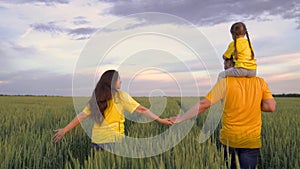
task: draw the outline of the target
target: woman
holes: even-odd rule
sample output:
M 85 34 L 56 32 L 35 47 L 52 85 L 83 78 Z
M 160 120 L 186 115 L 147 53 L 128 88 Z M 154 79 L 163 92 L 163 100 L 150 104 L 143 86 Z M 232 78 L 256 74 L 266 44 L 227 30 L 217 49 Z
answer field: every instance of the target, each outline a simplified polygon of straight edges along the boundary
M 91 116 L 94 121 L 94 125 L 92 131 L 92 147 L 99 149 L 104 149 L 104 147 L 109 147 L 115 143 L 120 142 L 124 135 L 124 124 L 125 120 L 124 115 L 124 111 L 126 110 L 131 113 L 135 112 L 135 111 L 156 121 L 163 124 L 167 125 L 171 125 L 173 123 L 168 119 L 162 119 L 153 113 L 148 109 L 144 107 L 137 102 L 127 93 L 119 90 L 121 86 L 120 78 L 118 72 L 114 70 L 109 70 L 104 72 L 96 86 L 94 92 L 93 90 L 93 95 L 88 104 L 81 113 L 80 113 L 65 127 L 60 129 L 54 130 L 56 132 L 53 138 L 53 142 L 59 142 L 64 136 L 68 132 L 88 117 Z

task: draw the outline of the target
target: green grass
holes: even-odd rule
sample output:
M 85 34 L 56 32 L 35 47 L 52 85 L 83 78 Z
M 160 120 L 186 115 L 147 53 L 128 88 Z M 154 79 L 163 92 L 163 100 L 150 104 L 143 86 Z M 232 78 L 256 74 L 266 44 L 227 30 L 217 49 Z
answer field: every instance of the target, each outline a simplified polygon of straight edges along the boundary
M 8 169 L 55 168 L 70 168 L 74 169 L 79 168 L 134 168 L 138 169 L 143 168 L 205 168 L 209 169 L 214 168 L 225 168 L 222 150 L 217 147 L 218 134 L 217 130 L 208 141 L 199 145 L 199 135 L 207 113 L 200 115 L 192 129 L 186 137 L 177 145 L 171 149 L 161 154 L 152 157 L 142 158 L 131 158 L 119 156 L 113 154 L 105 151 L 101 152 L 94 152 L 90 147 L 90 139 L 85 133 L 83 129 L 79 126 L 69 132 L 61 142 L 56 144 L 51 141 L 54 129 L 63 127 L 75 117 L 72 97 L 60 97 L 0 96 L 0 103 L 0 169 Z M 299 130 L 300 126 L 300 98 L 276 98 L 277 102 L 277 108 L 275 113 L 263 113 L 262 143 L 263 145 L 259 159 L 258 168 L 300 168 L 300 151 L 299 146 L 300 134 Z M 126 134 L 132 137 L 147 137 L 157 135 L 169 128 L 153 122 L 145 124 L 126 121 L 125 125 L 127 129 Z M 167 108 L 161 116 L 166 117 L 179 113 L 180 98 L 167 98 Z M 136 99 L 142 104 L 148 107 L 150 104 L 148 98 L 141 97 Z M 189 105 L 184 106 L 186 109 Z

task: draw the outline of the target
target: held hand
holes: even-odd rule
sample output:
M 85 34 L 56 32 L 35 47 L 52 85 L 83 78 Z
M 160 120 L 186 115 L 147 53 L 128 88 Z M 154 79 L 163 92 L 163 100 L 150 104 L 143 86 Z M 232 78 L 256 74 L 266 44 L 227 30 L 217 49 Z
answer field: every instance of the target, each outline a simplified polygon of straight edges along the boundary
M 53 142 L 57 143 L 55 142 L 58 142 L 64 137 L 65 133 L 64 129 L 58 129 L 53 131 L 56 132 L 54 136 L 52 137 L 53 141 Z
M 163 119 L 159 119 L 158 122 L 165 125 L 172 125 L 173 123 L 169 118 L 165 118 Z
M 177 119 L 179 115 L 175 115 L 175 116 L 169 118 L 172 122 L 174 124 L 179 123 L 181 122 Z

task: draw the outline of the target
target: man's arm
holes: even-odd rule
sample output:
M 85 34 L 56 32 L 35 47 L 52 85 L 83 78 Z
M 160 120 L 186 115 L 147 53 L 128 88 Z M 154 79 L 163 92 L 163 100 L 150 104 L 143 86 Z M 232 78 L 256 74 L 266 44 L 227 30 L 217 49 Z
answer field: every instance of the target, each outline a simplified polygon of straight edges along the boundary
M 274 112 L 276 107 L 276 101 L 273 99 L 264 99 L 266 100 L 262 100 L 261 105 L 261 110 L 265 112 Z
M 261 110 L 265 112 L 274 112 L 276 107 L 276 102 L 273 97 L 268 85 L 265 81 L 263 81 L 262 86 L 263 91 L 263 95 L 261 103 Z
M 186 112 L 184 114 L 172 117 L 171 120 L 176 123 L 179 123 L 192 118 L 203 112 L 211 106 L 211 102 L 207 99 L 205 98 L 203 99 Z

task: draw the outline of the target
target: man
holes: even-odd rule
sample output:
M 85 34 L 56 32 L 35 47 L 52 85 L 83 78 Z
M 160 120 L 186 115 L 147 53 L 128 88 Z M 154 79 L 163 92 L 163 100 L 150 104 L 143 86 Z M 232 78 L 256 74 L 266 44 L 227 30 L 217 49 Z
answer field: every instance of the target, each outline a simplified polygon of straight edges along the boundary
M 227 77 L 219 80 L 217 83 L 206 96 L 206 97 L 185 113 L 181 115 L 170 118 L 175 123 L 179 123 L 195 116 L 203 112 L 218 101 L 222 100 L 223 109 L 222 120 L 222 127 L 220 131 L 220 141 L 224 148 L 225 152 L 225 160 L 228 160 L 227 152 L 228 148 L 232 157 L 231 168 L 235 168 L 237 163 L 243 169 L 255 168 L 257 164 L 257 160 L 261 146 L 261 125 L 262 127 L 261 111 L 268 112 L 275 112 L 276 103 L 272 95 L 266 82 L 262 78 L 256 77 Z M 224 69 L 233 66 L 232 60 L 224 60 Z M 239 163 L 235 162 L 235 157 L 237 154 Z

